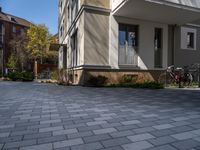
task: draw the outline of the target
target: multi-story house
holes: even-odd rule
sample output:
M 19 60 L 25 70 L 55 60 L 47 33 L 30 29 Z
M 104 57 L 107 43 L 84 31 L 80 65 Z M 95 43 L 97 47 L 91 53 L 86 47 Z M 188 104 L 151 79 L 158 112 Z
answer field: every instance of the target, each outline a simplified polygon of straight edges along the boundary
M 83 84 L 86 79 L 88 74 L 97 75 L 102 75 L 107 76 L 110 80 L 110 82 L 116 82 L 125 74 L 137 75 L 148 80 L 154 80 L 158 77 L 160 72 L 170 65 L 174 65 L 180 67 L 196 63 L 200 63 L 200 0 L 59 0 L 59 43 L 67 46 L 61 46 L 59 53 L 59 68 L 63 68 L 72 71 L 73 82 L 76 84 Z
M 1 69 L 0 72 L 5 72 L 6 65 L 8 61 L 8 59 L 11 53 L 12 49 L 10 46 L 10 41 L 15 37 L 23 32 L 29 27 L 31 23 L 28 21 L 24 19 L 8 14 L 3 12 L 0 6 L 0 65 Z

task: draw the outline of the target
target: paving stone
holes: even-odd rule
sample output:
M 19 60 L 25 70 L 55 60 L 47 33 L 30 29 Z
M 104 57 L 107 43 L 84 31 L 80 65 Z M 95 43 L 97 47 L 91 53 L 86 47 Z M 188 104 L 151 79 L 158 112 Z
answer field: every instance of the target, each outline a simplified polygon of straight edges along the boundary
M 147 150 L 177 150 L 177 149 L 169 145 L 162 145 L 164 146 L 160 146 L 152 148 L 144 149 Z
M 125 150 L 121 147 L 119 146 L 115 146 L 113 147 L 101 149 L 102 150 Z
M 198 135 L 195 134 L 191 132 L 184 132 L 182 133 L 171 135 L 173 138 L 180 140 L 184 140 L 194 138 L 198 136 Z
M 199 147 L 200 146 L 200 142 L 198 142 L 194 140 L 188 139 L 190 140 L 184 140 L 177 142 L 173 143 L 172 145 L 181 150 L 186 150 L 191 149 L 197 147 Z
M 57 127 L 53 127 L 43 128 L 39 129 L 39 132 L 47 132 L 52 131 L 63 130 L 63 127 L 61 126 L 55 126 Z
M 47 124 L 60 122 L 62 121 L 59 119 L 55 119 L 57 120 L 50 120 L 40 121 L 40 124 Z
M 146 149 L 152 147 L 153 147 L 153 145 L 146 141 L 139 141 L 141 142 L 137 142 L 123 145 L 122 146 L 124 150 L 141 150 Z
M 10 132 L 5 132 L 7 133 L 0 133 L 0 138 L 4 137 L 8 137 L 10 134 Z
M 133 129 L 132 131 L 138 134 L 141 133 L 143 133 L 150 132 L 155 130 L 157 130 L 152 127 L 143 127 L 145 128 L 141 128 Z
M 99 134 L 101 135 L 97 135 L 86 137 L 83 138 L 84 142 L 87 143 L 96 142 L 105 140 L 112 139 L 110 138 L 112 137 L 107 134 Z
M 98 150 L 103 148 L 103 146 L 98 142 L 94 143 L 92 143 L 80 145 L 74 146 L 71 147 L 71 150 Z
M 4 145 L 4 149 L 16 148 L 26 146 L 35 145 L 36 144 L 36 140 L 26 140 L 22 141 L 14 142 L 9 142 Z
M 127 121 L 121 122 L 121 124 L 126 125 L 138 124 L 141 123 L 139 120 L 130 120 L 132 121 Z
M 73 139 L 69 140 L 61 141 L 53 143 L 54 148 L 59 148 L 71 146 L 83 144 L 83 142 L 81 138 L 76 138 L 78 139 Z
M 4 144 L 0 144 L 0 149 L 2 149 Z
M 40 133 L 32 134 L 24 135 L 24 138 L 22 138 L 26 140 L 30 139 L 34 139 L 41 138 L 49 137 L 53 134 L 50 132 L 46 132 L 44 133 Z
M 105 121 L 96 121 L 92 122 L 88 122 L 87 125 L 90 126 L 97 125 L 104 124 L 108 123 Z
M 100 142 L 102 143 L 104 147 L 110 147 L 117 146 L 129 143 L 132 142 L 130 140 L 124 137 L 122 138 L 117 138 L 104 141 Z
M 110 133 L 110 135 L 114 138 L 122 137 L 129 136 L 134 134 L 135 133 L 129 130 L 126 131 L 121 131 Z
M 52 150 L 53 148 L 52 144 L 43 144 L 39 145 L 36 145 L 24 147 L 21 147 L 20 150 Z
M 68 138 L 64 135 L 61 135 L 57 136 L 52 136 L 44 138 L 39 138 L 37 139 L 39 144 L 41 144 L 53 142 L 62 141 L 67 139 Z
M 160 125 L 154 126 L 152 127 L 158 130 L 160 130 L 167 129 L 175 127 L 174 126 L 170 124 L 164 124 Z
M 86 137 L 94 135 L 92 131 L 88 131 L 84 132 L 80 132 L 71 134 L 69 134 L 67 136 L 69 139 L 78 138 Z
M 160 137 L 174 134 L 174 131 L 173 131 L 169 129 L 164 129 L 166 130 L 158 130 L 150 132 L 150 134 L 154 135 L 156 137 Z
M 78 132 L 77 129 L 69 129 L 65 130 L 53 131 L 53 136 L 59 135 L 63 135 L 68 134 L 77 133 Z
M 175 142 L 176 140 L 176 139 L 169 136 L 163 136 L 165 137 L 161 137 L 154 139 L 149 139 L 148 141 L 154 145 L 159 146 L 159 145 L 163 145 Z
M 126 137 L 129 139 L 133 142 L 143 141 L 146 140 L 150 139 L 155 138 L 154 136 L 148 133 L 143 133 L 145 134 L 140 134 Z
M 106 129 L 93 130 L 94 134 L 98 135 L 99 134 L 103 134 L 115 132 L 118 131 L 114 128 L 104 128 Z

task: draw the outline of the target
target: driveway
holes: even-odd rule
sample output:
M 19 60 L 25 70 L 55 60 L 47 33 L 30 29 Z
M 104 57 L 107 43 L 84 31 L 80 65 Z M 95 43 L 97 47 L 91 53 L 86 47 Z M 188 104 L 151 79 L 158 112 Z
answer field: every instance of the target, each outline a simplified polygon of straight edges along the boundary
M 60 86 L 48 84 L 9 82 L 0 82 L 0 149 L 13 150 L 49 150 L 53 149 L 60 150 L 148 150 L 200 150 L 200 90 L 153 90 L 98 88 L 70 87 Z

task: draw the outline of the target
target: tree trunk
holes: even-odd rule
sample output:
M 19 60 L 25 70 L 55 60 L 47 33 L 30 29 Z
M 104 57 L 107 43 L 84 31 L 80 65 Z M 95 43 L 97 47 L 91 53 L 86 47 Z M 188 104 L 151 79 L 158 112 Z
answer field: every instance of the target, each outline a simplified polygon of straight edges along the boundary
M 35 58 L 34 63 L 34 74 L 36 81 L 38 78 L 38 69 L 37 60 Z

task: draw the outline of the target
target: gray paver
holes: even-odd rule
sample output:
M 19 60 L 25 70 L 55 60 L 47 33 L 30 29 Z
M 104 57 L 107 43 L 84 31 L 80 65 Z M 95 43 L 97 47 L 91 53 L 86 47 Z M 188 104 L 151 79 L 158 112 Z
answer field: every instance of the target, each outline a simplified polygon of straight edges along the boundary
M 84 145 L 73 146 L 72 145 L 71 150 L 96 150 L 104 148 L 103 147 L 100 143 L 96 142 L 96 143 L 82 144 Z
M 124 149 L 125 150 L 141 150 L 146 149 L 152 147 L 153 147 L 153 145 L 146 141 L 140 141 L 142 142 L 137 142 L 129 144 L 122 145 L 122 146 Z
M 164 146 L 153 147 L 155 148 L 149 148 L 145 150 L 178 150 L 170 145 L 162 145 Z
M 154 136 L 148 133 L 143 133 L 145 134 L 140 134 L 132 136 L 130 136 L 126 137 L 132 141 L 132 142 L 136 142 L 150 139 L 155 138 Z
M 177 142 L 173 143 L 172 145 L 181 150 L 186 150 L 194 148 L 200 146 L 200 143 L 194 140 L 188 139 L 190 140 L 184 140 Z
M 62 141 L 57 142 L 53 143 L 55 149 L 56 148 L 60 148 L 70 146 L 83 144 L 83 142 L 81 138 L 77 138 L 79 139 L 74 139 Z
M 102 141 L 102 143 L 104 146 L 105 147 L 111 147 L 125 144 L 132 142 L 130 140 L 124 137 L 122 138 L 117 138 L 104 141 Z
M 93 130 L 93 131 L 96 135 L 101 134 L 110 133 L 118 131 L 114 128 L 104 128 L 106 129 Z
M 52 144 L 43 144 L 39 145 L 36 145 L 24 147 L 21 147 L 20 150 L 52 150 L 53 148 Z
M 163 136 L 165 137 L 161 137 L 154 139 L 147 140 L 154 145 L 159 146 L 157 145 L 162 145 L 172 143 L 176 141 L 176 139 L 169 136 Z

